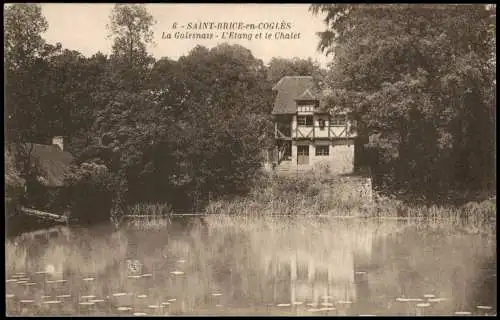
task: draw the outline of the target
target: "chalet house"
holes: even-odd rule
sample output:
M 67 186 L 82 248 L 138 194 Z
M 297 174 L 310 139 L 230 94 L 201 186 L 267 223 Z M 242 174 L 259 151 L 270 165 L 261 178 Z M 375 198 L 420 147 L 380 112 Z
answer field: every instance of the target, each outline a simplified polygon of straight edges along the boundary
M 25 143 L 23 147 L 28 159 L 29 164 L 33 170 L 34 174 L 26 180 L 25 195 L 25 204 L 26 206 L 42 210 L 46 209 L 50 210 L 55 209 L 54 207 L 57 195 L 65 185 L 65 175 L 69 168 L 74 158 L 70 152 L 64 150 L 64 138 L 60 136 L 52 138 L 52 144 Z
M 273 88 L 276 94 L 272 113 L 275 133 L 275 148 L 271 158 L 276 171 L 290 171 L 301 169 L 307 170 L 324 166 L 333 174 L 349 174 L 355 171 L 355 156 L 360 143 L 356 129 L 356 124 L 349 110 L 343 110 L 333 113 L 320 106 L 319 93 L 315 87 L 312 76 L 285 76 Z

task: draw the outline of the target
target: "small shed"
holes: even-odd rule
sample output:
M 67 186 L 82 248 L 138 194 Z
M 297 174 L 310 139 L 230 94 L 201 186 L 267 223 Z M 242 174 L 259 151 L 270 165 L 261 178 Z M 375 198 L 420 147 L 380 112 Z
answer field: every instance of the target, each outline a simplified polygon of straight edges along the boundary
M 74 159 L 73 155 L 64 149 L 63 141 L 62 137 L 54 137 L 51 145 L 47 144 L 27 143 L 23 144 L 23 148 L 30 165 L 33 170 L 33 174 L 26 179 L 25 196 L 25 204 L 26 206 L 42 210 L 58 209 L 56 205 L 58 194 L 65 185 L 65 177 Z

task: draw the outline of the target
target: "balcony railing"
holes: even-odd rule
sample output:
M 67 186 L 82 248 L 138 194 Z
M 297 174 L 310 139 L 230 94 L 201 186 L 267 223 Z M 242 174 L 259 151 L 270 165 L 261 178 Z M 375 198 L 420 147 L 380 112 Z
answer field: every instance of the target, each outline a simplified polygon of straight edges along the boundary
M 285 134 L 277 128 L 275 128 L 275 138 L 283 140 L 300 139 L 330 138 L 348 138 L 357 137 L 356 123 L 347 123 L 343 124 L 338 124 L 327 126 L 328 125 L 322 126 L 316 125 L 312 126 L 302 125 L 298 125 L 293 129 L 291 131 L 291 135 Z
M 291 136 L 285 134 L 278 129 L 276 127 L 275 132 L 275 138 L 277 139 L 290 140 L 291 138 Z
M 292 133 L 292 138 L 304 139 L 325 138 L 339 138 L 356 137 L 358 134 L 347 125 L 334 125 L 332 126 L 297 126 L 295 130 Z

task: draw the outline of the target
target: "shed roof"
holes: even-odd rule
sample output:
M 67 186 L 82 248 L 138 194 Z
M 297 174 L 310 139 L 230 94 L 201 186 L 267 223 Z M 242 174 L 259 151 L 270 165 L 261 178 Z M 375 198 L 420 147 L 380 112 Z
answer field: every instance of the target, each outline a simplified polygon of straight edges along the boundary
M 30 161 L 37 167 L 42 178 L 42 184 L 48 187 L 60 187 L 64 185 L 65 175 L 69 168 L 74 158 L 69 152 L 61 150 L 58 145 L 49 145 L 30 143 L 25 143 L 24 146 L 28 151 L 32 147 L 30 155 Z

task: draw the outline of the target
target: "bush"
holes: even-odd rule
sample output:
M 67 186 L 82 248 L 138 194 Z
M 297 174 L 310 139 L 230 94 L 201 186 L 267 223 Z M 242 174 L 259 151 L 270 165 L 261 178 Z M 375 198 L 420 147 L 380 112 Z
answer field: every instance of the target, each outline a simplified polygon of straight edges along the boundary
M 15 166 L 15 162 L 14 158 L 6 147 L 4 152 L 5 158 L 5 162 L 4 166 L 5 170 L 5 189 L 4 193 L 5 205 L 5 216 L 7 225 L 8 225 L 7 229 L 9 236 L 11 232 L 15 233 L 16 225 L 17 224 L 14 218 L 18 217 L 18 208 L 21 203 L 25 190 L 25 181 L 21 178 L 19 173 Z
M 77 221 L 82 224 L 88 224 L 109 221 L 111 209 L 115 188 L 115 181 L 116 179 L 106 166 L 93 162 L 85 162 L 77 166 L 72 166 L 70 172 L 66 178 L 68 187 L 65 191 L 67 194 L 67 199 L 71 212 L 71 219 Z

